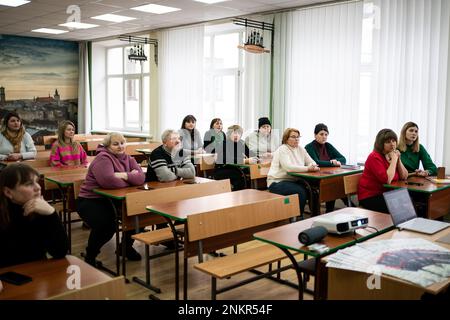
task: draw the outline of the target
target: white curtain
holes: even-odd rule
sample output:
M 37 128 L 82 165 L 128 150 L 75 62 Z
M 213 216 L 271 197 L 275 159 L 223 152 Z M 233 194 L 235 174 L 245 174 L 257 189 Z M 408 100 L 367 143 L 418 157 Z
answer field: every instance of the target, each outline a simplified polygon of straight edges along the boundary
M 313 8 L 279 14 L 275 14 L 274 94 L 273 99 L 275 114 L 275 127 L 282 129 L 289 127 L 294 127 L 299 129 L 303 138 L 299 141 L 303 146 L 312 141 L 314 137 L 314 126 L 321 122 L 327 124 L 330 131 L 329 141 L 343 154 L 347 157 L 347 162 L 355 162 L 357 153 L 355 146 L 356 136 L 353 124 L 357 122 L 358 116 L 362 21 L 363 9 L 362 1 L 357 3 L 337 4 L 325 7 Z
M 391 128 L 399 134 L 403 124 L 408 121 L 415 121 L 419 126 L 419 134 L 420 140 L 437 164 L 441 164 L 443 160 L 445 121 L 445 110 L 447 83 L 448 48 L 449 34 L 450 1 L 446 0 L 374 0 L 367 3 L 373 2 L 375 14 L 379 14 L 378 23 L 374 25 L 373 36 L 373 71 L 372 75 L 369 137 L 374 138 L 379 129 L 386 127 Z
M 194 27 L 162 31 L 159 35 L 159 64 L 158 68 L 159 80 L 159 111 L 160 109 L 159 133 L 168 128 L 179 129 L 181 125 L 182 120 L 186 115 L 191 114 L 195 116 L 198 122 L 210 121 L 210 119 L 203 119 L 201 114 L 203 101 L 203 60 L 204 26 L 196 26 Z M 159 140 L 159 135 L 155 138 Z
M 90 133 L 92 128 L 91 127 L 91 103 L 90 96 L 89 69 L 88 42 L 79 42 L 79 71 L 78 94 L 78 133 Z
M 244 73 L 243 78 L 242 125 L 247 132 L 250 129 L 257 129 L 257 119 L 261 117 L 267 117 L 271 118 L 270 109 L 270 87 L 271 65 L 271 53 L 256 54 L 245 52 L 244 55 Z M 271 32 L 265 31 L 264 33 L 264 47 L 269 50 L 272 50 L 271 45 L 272 39 Z M 257 21 L 264 22 L 273 23 L 273 15 L 261 17 Z

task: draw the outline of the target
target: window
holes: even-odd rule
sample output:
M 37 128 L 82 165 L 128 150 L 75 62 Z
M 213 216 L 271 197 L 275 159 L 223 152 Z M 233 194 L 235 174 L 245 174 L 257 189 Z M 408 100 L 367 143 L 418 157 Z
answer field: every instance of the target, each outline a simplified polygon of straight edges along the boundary
M 238 43 L 242 43 L 243 31 L 236 30 L 218 31 L 217 30 L 211 31 L 206 27 L 204 41 L 204 79 L 204 110 L 205 118 L 210 119 L 217 117 L 222 119 L 225 128 L 231 125 L 241 122 L 242 107 L 241 86 L 241 75 L 244 69 L 242 51 L 237 48 Z M 202 128 L 205 130 L 209 128 Z
M 106 129 L 131 132 L 149 132 L 149 100 L 150 82 L 149 61 L 141 62 L 128 61 L 128 55 L 133 46 L 128 45 L 126 46 L 107 48 L 106 53 L 107 66 L 106 73 L 106 80 L 107 84 L 106 91 Z M 149 57 L 149 45 L 145 45 L 144 50 L 147 57 Z

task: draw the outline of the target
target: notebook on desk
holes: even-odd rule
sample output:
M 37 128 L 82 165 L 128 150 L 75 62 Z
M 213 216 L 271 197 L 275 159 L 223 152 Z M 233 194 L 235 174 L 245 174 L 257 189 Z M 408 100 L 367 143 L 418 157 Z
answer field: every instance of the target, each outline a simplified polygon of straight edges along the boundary
M 450 224 L 444 222 L 421 218 L 418 218 L 412 202 L 407 189 L 405 188 L 402 188 L 383 193 L 384 198 L 388 209 L 391 215 L 394 225 L 400 229 L 403 229 L 428 234 L 433 234 L 450 226 Z

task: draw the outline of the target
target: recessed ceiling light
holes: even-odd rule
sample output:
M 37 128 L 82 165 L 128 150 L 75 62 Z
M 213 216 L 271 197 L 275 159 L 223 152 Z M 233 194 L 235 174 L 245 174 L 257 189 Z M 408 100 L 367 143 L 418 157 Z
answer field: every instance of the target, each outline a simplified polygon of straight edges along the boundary
M 34 32 L 44 33 L 53 34 L 60 34 L 68 32 L 69 31 L 56 29 L 46 28 L 41 28 L 32 30 L 30 31 Z
M 25 0 L 0 0 L 0 5 L 6 6 L 17 7 L 28 3 L 31 1 Z
M 102 14 L 104 15 L 100 15 L 96 16 L 90 18 L 93 19 L 95 19 L 108 21 L 115 22 L 123 22 L 133 20 L 134 20 L 137 18 L 125 16 L 113 14 Z
M 158 14 L 162 14 L 175 11 L 181 10 L 182 9 L 171 7 L 154 4 L 146 4 L 148 5 L 144 5 L 136 7 L 130 8 L 133 10 L 141 11 L 146 12 Z
M 69 28 L 80 29 L 87 29 L 97 27 L 99 26 L 95 24 L 82 23 L 80 22 L 67 22 L 69 23 L 59 24 L 59 26 L 64 26 Z
M 208 4 L 212 4 L 221 2 L 230 1 L 228 0 L 195 0 L 193 1 L 200 2 Z

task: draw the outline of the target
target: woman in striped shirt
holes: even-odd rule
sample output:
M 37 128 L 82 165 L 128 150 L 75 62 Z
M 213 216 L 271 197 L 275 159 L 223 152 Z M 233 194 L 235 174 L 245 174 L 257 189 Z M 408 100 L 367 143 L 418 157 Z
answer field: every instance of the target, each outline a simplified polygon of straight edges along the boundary
M 50 157 L 50 165 L 55 167 L 62 166 L 70 166 L 83 165 L 87 164 L 87 156 L 85 151 L 79 143 L 73 139 L 75 132 L 75 125 L 71 121 L 65 120 L 60 123 L 58 130 L 58 138 L 52 146 Z

